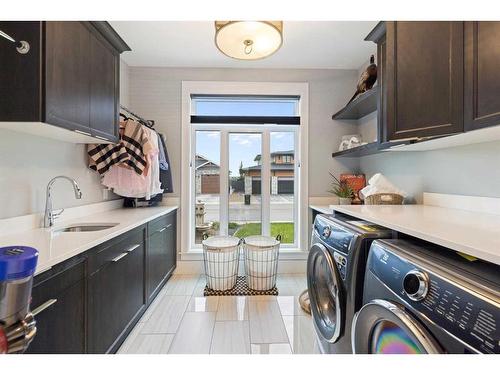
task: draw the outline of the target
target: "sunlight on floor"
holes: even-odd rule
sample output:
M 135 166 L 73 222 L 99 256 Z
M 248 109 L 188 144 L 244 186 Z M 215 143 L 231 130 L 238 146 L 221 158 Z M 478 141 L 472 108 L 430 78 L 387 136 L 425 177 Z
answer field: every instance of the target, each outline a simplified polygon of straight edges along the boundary
M 315 342 L 312 318 L 302 310 L 298 303 L 298 296 L 306 287 L 306 279 L 304 274 L 280 274 L 277 281 L 280 296 L 234 296 L 204 297 L 205 275 L 174 275 L 159 294 L 117 352 L 123 354 L 210 354 L 307 354 L 318 353 Z

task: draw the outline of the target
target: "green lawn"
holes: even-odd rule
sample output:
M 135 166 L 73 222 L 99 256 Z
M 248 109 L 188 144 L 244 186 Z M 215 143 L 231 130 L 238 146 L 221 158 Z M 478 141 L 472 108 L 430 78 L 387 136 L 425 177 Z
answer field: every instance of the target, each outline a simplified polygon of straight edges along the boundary
M 294 223 L 271 223 L 271 234 L 274 238 L 280 233 L 282 237 L 282 243 L 293 243 L 294 239 Z M 236 231 L 234 235 L 240 238 L 252 235 L 256 235 L 261 234 L 261 223 L 249 223 L 243 225 Z

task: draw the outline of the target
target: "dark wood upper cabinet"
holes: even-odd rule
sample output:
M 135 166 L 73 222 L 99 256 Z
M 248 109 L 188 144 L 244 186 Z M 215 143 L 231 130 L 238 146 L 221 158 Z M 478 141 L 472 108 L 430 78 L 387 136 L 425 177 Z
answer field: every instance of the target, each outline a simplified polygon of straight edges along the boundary
M 72 130 L 77 130 L 91 134 L 90 111 L 90 93 L 91 77 L 89 67 L 90 30 L 82 22 L 46 22 L 45 27 L 45 38 L 46 42 L 45 51 L 45 122 Z
M 0 93 L 5 100 L 0 101 L 0 122 L 19 123 L 45 123 L 109 141 L 118 140 L 119 102 L 119 54 L 130 49 L 107 22 L 48 21 L 46 22 L 0 22 L 0 29 L 18 40 L 27 40 L 32 48 L 27 55 L 20 55 L 11 45 L 0 49 L 0 59 L 2 66 L 0 73 Z
M 90 81 L 90 120 L 92 135 L 98 138 L 102 138 L 106 140 L 113 139 L 118 139 L 119 105 L 119 53 L 111 47 L 107 41 L 99 35 L 94 34 L 90 34 L 90 75 L 92 78 Z
M 465 126 L 467 131 L 491 126 L 500 125 L 500 75 L 498 71 L 500 60 L 500 22 L 465 22 L 465 99 L 464 104 Z
M 464 22 L 386 22 L 385 55 L 385 64 L 383 76 L 384 92 L 385 119 L 383 123 L 384 129 L 382 142 L 413 138 L 423 138 L 447 135 L 464 131 L 463 118 Z

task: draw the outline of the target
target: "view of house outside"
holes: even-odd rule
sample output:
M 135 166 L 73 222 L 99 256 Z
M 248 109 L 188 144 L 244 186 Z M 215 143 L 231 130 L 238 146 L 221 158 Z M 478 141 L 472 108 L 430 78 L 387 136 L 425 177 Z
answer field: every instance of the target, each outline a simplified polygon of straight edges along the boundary
M 229 133 L 229 224 L 228 233 L 239 237 L 243 237 L 254 234 L 261 234 L 262 201 L 261 190 L 261 162 L 262 158 L 261 153 L 262 135 L 258 133 Z M 220 146 L 220 133 L 216 131 L 196 131 L 196 162 L 195 171 L 196 211 L 198 215 L 196 219 L 196 243 L 201 243 L 204 234 L 211 236 L 220 234 Z M 281 235 L 283 243 L 294 243 L 294 168 L 295 161 L 294 132 L 271 132 L 271 145 L 270 166 L 271 178 L 269 182 L 271 194 L 270 200 L 271 236 Z

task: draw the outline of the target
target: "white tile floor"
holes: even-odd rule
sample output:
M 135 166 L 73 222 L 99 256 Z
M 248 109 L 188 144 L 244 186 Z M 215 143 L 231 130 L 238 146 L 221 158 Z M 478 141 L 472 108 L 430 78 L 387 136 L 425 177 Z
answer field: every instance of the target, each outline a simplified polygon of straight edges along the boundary
M 278 276 L 277 285 L 280 296 L 214 297 L 203 297 L 205 279 L 203 275 L 175 275 L 170 279 L 127 338 L 117 353 L 125 354 L 196 354 L 307 354 L 318 353 L 311 317 L 303 311 L 298 304 L 298 296 L 306 287 L 305 274 L 284 274 Z

